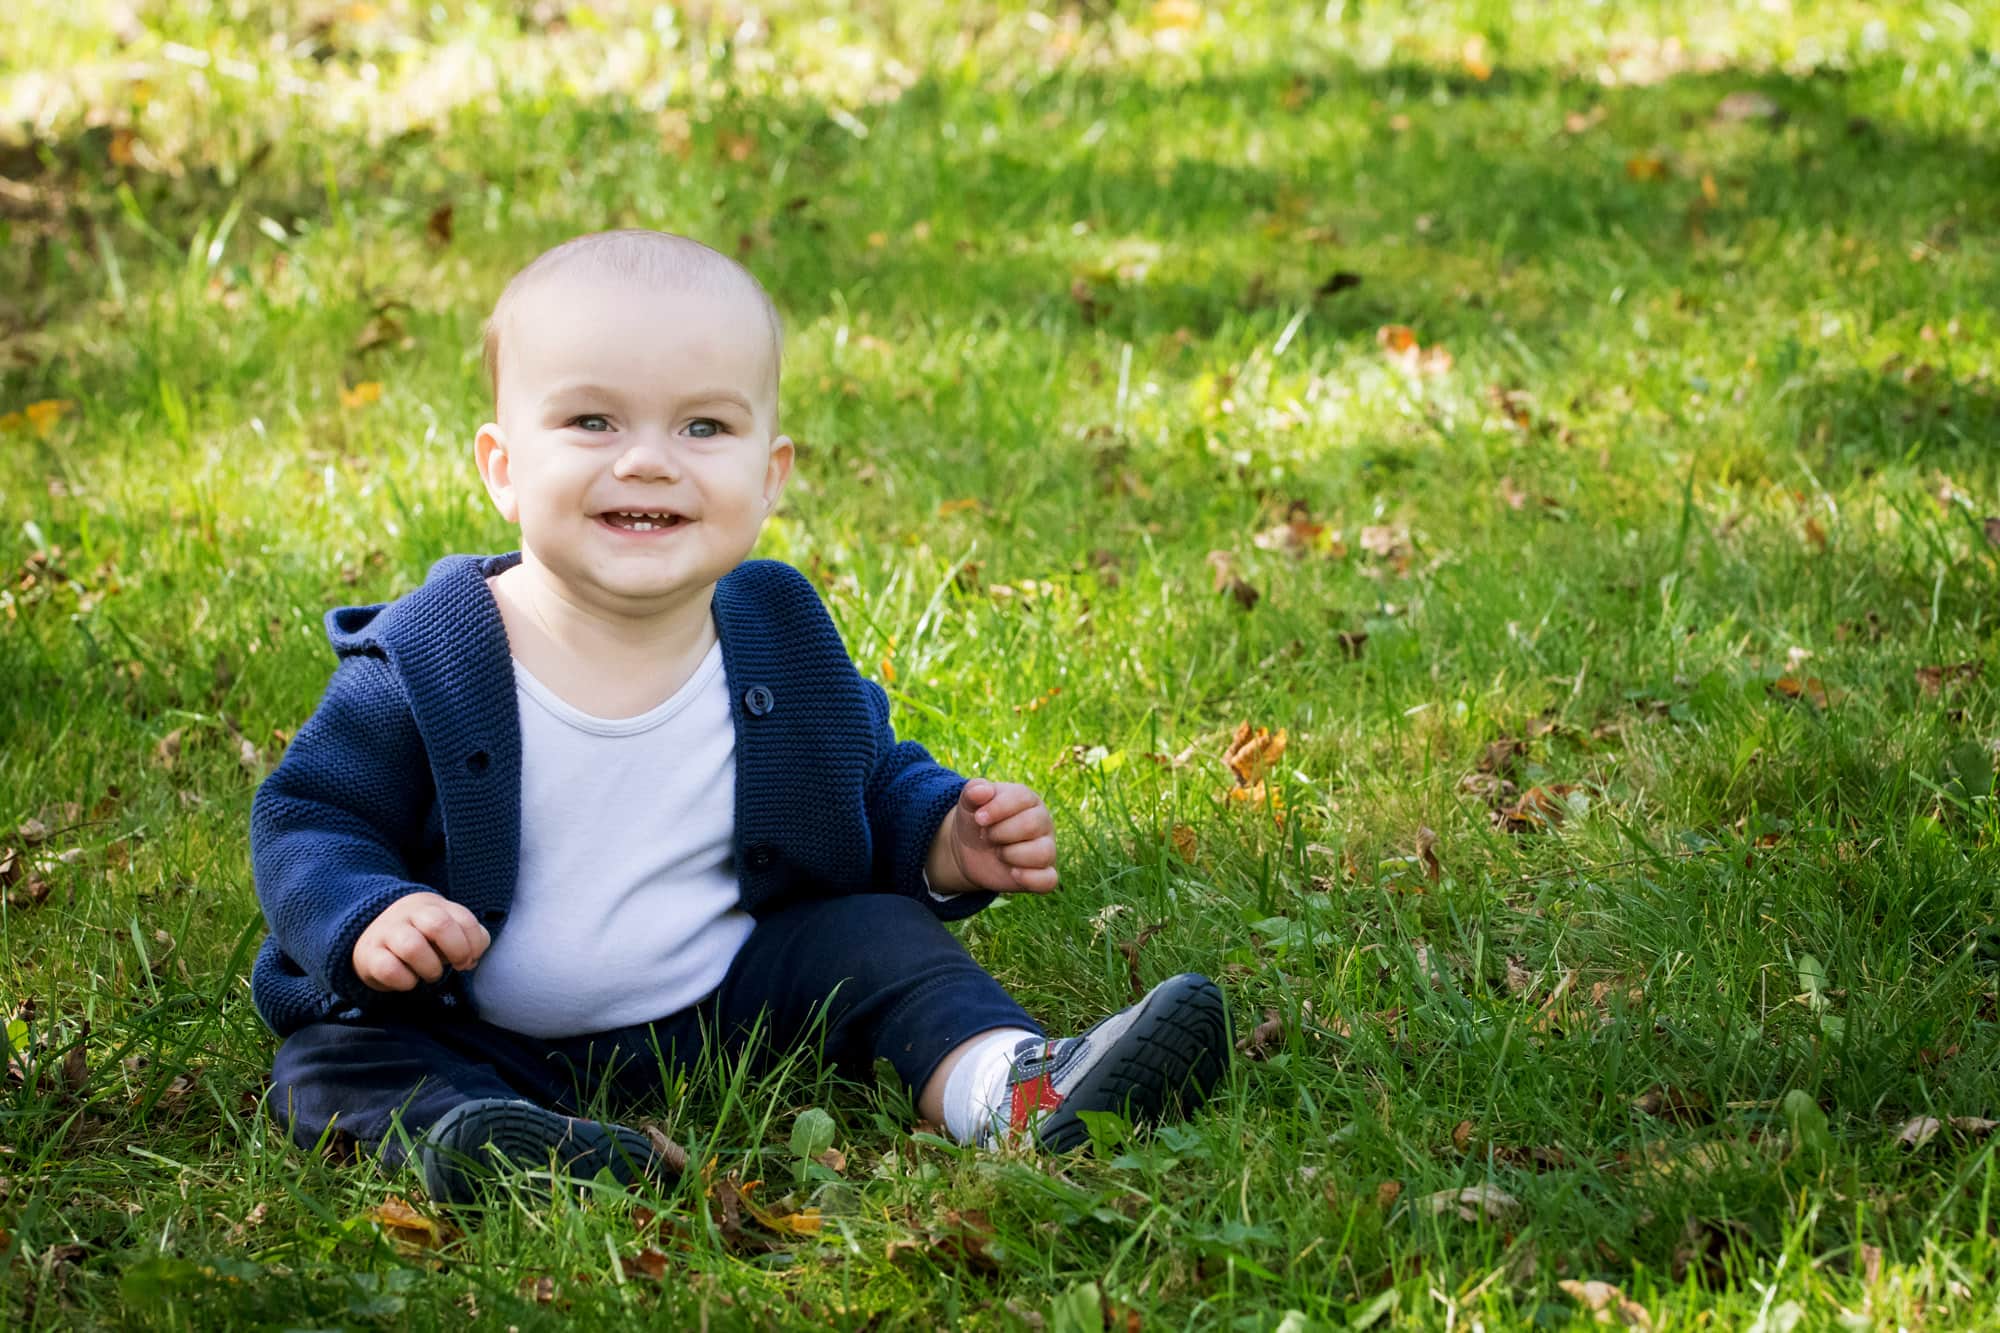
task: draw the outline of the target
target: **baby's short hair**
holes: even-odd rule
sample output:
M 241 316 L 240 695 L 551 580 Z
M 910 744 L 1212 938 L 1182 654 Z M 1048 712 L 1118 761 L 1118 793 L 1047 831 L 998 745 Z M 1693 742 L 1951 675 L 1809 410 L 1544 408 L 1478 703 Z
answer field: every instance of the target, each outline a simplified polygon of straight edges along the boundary
M 498 403 L 501 334 L 512 305 L 529 289 L 548 278 L 584 273 L 672 287 L 719 291 L 734 287 L 757 300 L 771 328 L 774 395 L 782 358 L 783 322 L 774 302 L 756 277 L 735 259 L 700 242 L 678 234 L 648 229 L 620 229 L 581 235 L 544 252 L 518 272 L 506 286 L 484 326 L 484 369 L 496 408 Z

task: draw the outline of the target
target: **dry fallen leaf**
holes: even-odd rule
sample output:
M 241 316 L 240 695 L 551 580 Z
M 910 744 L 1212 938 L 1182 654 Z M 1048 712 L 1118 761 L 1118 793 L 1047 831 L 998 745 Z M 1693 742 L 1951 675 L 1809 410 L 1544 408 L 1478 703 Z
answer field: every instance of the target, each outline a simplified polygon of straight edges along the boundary
M 1131 993 L 1135 999 L 1144 994 L 1145 989 L 1142 983 L 1139 962 L 1140 951 L 1148 941 L 1165 928 L 1167 923 L 1159 922 L 1141 929 L 1134 938 L 1118 942 L 1118 948 L 1127 960 Z
M 1822 681 L 1816 677 L 1802 678 L 1788 674 L 1773 681 L 1769 687 L 1770 692 L 1776 696 L 1794 700 L 1802 700 L 1821 710 L 1828 708 L 1831 701 L 1828 690 Z
M 1386 1180 L 1379 1185 L 1376 1192 L 1376 1201 L 1378 1208 L 1386 1210 L 1394 1206 L 1403 1191 L 1402 1182 L 1395 1180 Z
M 1923 1116 L 1906 1121 L 1897 1131 L 1896 1142 L 1912 1149 L 1924 1147 L 1946 1126 L 1969 1137 L 1984 1137 L 2000 1126 L 2000 1121 L 1972 1116 L 1952 1116 L 1941 1119 L 1929 1116 Z
M 341 386 L 338 391 L 339 399 L 344 409 L 353 410 L 376 404 L 381 399 L 383 387 L 380 381 L 364 381 L 351 386 Z
M 1378 345 L 1390 362 L 1412 377 L 1437 377 L 1450 373 L 1454 363 L 1450 352 L 1440 345 L 1422 346 L 1412 328 L 1404 325 L 1386 325 L 1377 330 Z
M 1628 159 L 1625 166 L 1626 173 L 1631 180 L 1638 182 L 1648 182 L 1662 180 L 1666 174 L 1665 162 L 1659 157 L 1651 155 L 1638 155 Z
M 1198 859 L 1198 844 L 1196 832 L 1189 824 L 1175 824 L 1171 831 L 1171 840 L 1176 852 L 1182 860 L 1191 865 L 1196 864 Z
M 1435 852 L 1437 834 L 1429 826 L 1420 826 L 1416 836 L 1415 848 L 1417 857 L 1423 866 L 1426 877 L 1433 883 L 1437 883 L 1441 878 L 1441 867 Z
M 642 1277 L 657 1281 L 664 1279 L 668 1265 L 668 1256 L 657 1248 L 647 1247 L 634 1256 L 620 1258 L 621 1273 L 628 1279 Z
M 1246 1036 L 1237 1041 L 1237 1051 L 1247 1060 L 1262 1060 L 1267 1058 L 1271 1048 L 1283 1043 L 1284 1023 L 1277 1009 L 1266 1009 L 1263 1020 Z
M 386 1197 L 383 1203 L 367 1213 L 367 1218 L 382 1227 L 393 1244 L 406 1251 L 436 1250 L 451 1238 L 450 1230 L 443 1224 L 420 1213 L 403 1197 L 393 1194 Z
M 1714 1118 L 1711 1101 L 1702 1091 L 1684 1089 L 1658 1083 L 1633 1100 L 1633 1108 L 1651 1116 L 1687 1125 L 1697 1125 L 1712 1122 Z
M 1631 1300 L 1615 1285 L 1600 1281 L 1562 1280 L 1557 1286 L 1593 1314 L 1596 1323 L 1603 1324 L 1620 1322 L 1626 1327 L 1648 1330 L 1652 1328 L 1651 1316 L 1645 1307 Z
M 1261 781 L 1284 753 L 1287 743 L 1287 732 L 1283 728 L 1274 734 L 1262 727 L 1253 728 L 1246 719 L 1238 725 L 1223 756 L 1224 761 L 1235 776 L 1239 785 L 1246 786 Z
M 1364 526 L 1359 532 L 1359 543 L 1363 551 L 1380 559 L 1393 562 L 1407 560 L 1412 551 L 1408 526 L 1401 524 Z
M 429 215 L 426 224 L 426 235 L 431 244 L 441 247 L 450 244 L 454 233 L 454 205 L 450 200 L 436 207 Z
M 1511 833 L 1525 833 L 1559 826 L 1570 812 L 1569 796 L 1583 790 L 1578 784 L 1555 783 L 1528 788 L 1513 805 L 1493 811 L 1491 817 L 1495 827 Z
M 1518 1211 L 1521 1205 L 1514 1197 L 1491 1185 L 1481 1185 L 1460 1189 L 1449 1189 L 1427 1196 L 1423 1204 L 1433 1216 L 1454 1211 L 1462 1221 L 1476 1221 L 1482 1218 L 1499 1221 Z
M 1925 696 L 1938 696 L 1946 685 L 1965 682 L 1979 678 L 1983 672 L 1983 662 L 1975 659 L 1954 664 L 1916 668 L 1914 676 Z M 24 825 L 23 838 L 27 837 Z
M 1229 593 L 1245 611 L 1253 608 L 1262 595 L 1236 572 L 1234 557 L 1229 551 L 1217 550 L 1209 553 L 1206 559 L 1213 572 L 1215 591 Z

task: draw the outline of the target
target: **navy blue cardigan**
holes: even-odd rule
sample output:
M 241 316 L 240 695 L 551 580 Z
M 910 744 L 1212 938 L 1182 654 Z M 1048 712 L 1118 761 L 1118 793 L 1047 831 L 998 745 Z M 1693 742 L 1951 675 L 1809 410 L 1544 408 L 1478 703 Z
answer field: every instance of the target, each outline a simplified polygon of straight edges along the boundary
M 352 948 L 367 925 L 395 899 L 430 890 L 466 906 L 496 936 L 505 929 L 518 871 L 522 747 L 509 641 L 486 578 L 519 562 L 517 552 L 493 557 L 453 555 L 436 562 L 424 584 L 391 603 L 333 609 L 324 619 L 338 662 L 321 703 L 252 800 L 250 846 L 257 893 L 270 931 L 253 969 L 253 999 L 262 1018 L 281 1036 L 315 1021 L 398 1017 L 445 1021 L 470 1011 L 455 973 L 405 994 L 366 989 L 351 965 Z M 885 891 L 916 897 L 948 921 L 976 913 L 995 895 L 970 891 L 940 903 L 926 890 L 922 871 L 936 831 L 966 781 L 933 761 L 919 744 L 894 739 L 885 691 L 859 675 L 814 588 L 798 570 L 763 559 L 742 564 L 716 585 L 713 606 L 732 701 L 737 767 L 734 851 L 743 909 L 760 916 L 799 898 Z

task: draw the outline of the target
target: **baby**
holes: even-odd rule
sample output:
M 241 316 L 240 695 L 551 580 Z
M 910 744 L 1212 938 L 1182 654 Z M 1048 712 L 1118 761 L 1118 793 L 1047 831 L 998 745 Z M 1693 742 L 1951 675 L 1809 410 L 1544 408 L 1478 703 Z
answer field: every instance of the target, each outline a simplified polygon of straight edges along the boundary
M 746 560 L 792 469 L 795 446 L 778 432 L 781 326 L 770 297 L 738 263 L 694 241 L 655 231 L 589 234 L 544 253 L 510 282 L 486 327 L 495 412 L 473 447 L 487 495 L 521 534 L 518 554 L 442 558 L 422 585 L 390 604 L 333 609 L 325 622 L 338 662 L 319 707 L 254 797 L 250 836 L 256 887 L 269 928 L 252 980 L 258 1012 L 282 1038 L 268 1106 L 303 1147 L 341 1131 L 391 1164 L 414 1152 L 432 1198 L 462 1203 L 508 1164 L 635 1180 L 659 1169 L 645 1134 L 580 1114 L 594 1096 L 631 1106 L 710 1050 L 741 1052 L 756 1026 L 777 1053 L 817 1040 L 834 1066 L 858 1074 L 886 1058 L 913 1092 L 919 1112 L 964 1144 L 1022 1141 L 1060 1152 L 1084 1141 L 1080 1111 L 1119 1110 L 1141 1123 L 1200 1104 L 1227 1062 L 1224 1003 L 1209 979 L 1182 974 L 1078 1036 L 1053 1041 L 945 928 L 1006 892 L 1050 893 L 1059 881 L 1051 812 L 1026 785 L 960 777 L 891 731 L 886 693 L 858 674 L 812 584 L 784 563 Z

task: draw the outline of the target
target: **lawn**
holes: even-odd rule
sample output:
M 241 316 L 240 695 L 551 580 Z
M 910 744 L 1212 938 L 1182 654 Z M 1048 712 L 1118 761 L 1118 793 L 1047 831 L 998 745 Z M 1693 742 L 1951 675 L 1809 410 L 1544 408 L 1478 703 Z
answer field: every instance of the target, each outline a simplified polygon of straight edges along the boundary
M 0 1307 L 18 1327 L 531 1327 L 1406 1328 L 1990 1328 L 2000 1321 L 2000 821 L 1994 801 L 2000 528 L 2000 12 L 1972 2 L 1132 4 L 141 4 L 17 5 L 0 52 L 0 690 Z M 445 553 L 514 548 L 474 476 L 479 322 L 510 271 L 559 238 L 619 224 L 682 230 L 742 256 L 789 322 L 784 408 L 799 471 L 760 549 L 808 571 L 906 734 L 961 770 L 1035 784 L 1056 811 L 1066 884 L 1054 898 L 1008 900 L 961 927 L 965 943 L 1055 1030 L 1079 1027 L 1182 969 L 1222 981 L 1242 1052 L 1221 1095 L 1191 1124 L 1138 1136 L 1107 1120 L 1073 1160 L 965 1152 L 924 1131 L 899 1089 L 844 1081 L 804 1057 L 768 1077 L 720 1065 L 664 1092 L 656 1120 L 694 1160 L 677 1189 L 442 1212 L 416 1184 L 295 1150 L 257 1111 L 275 1044 L 250 1005 L 246 965 L 263 932 L 245 847 L 249 800 L 331 673 L 323 612 L 398 596 Z

